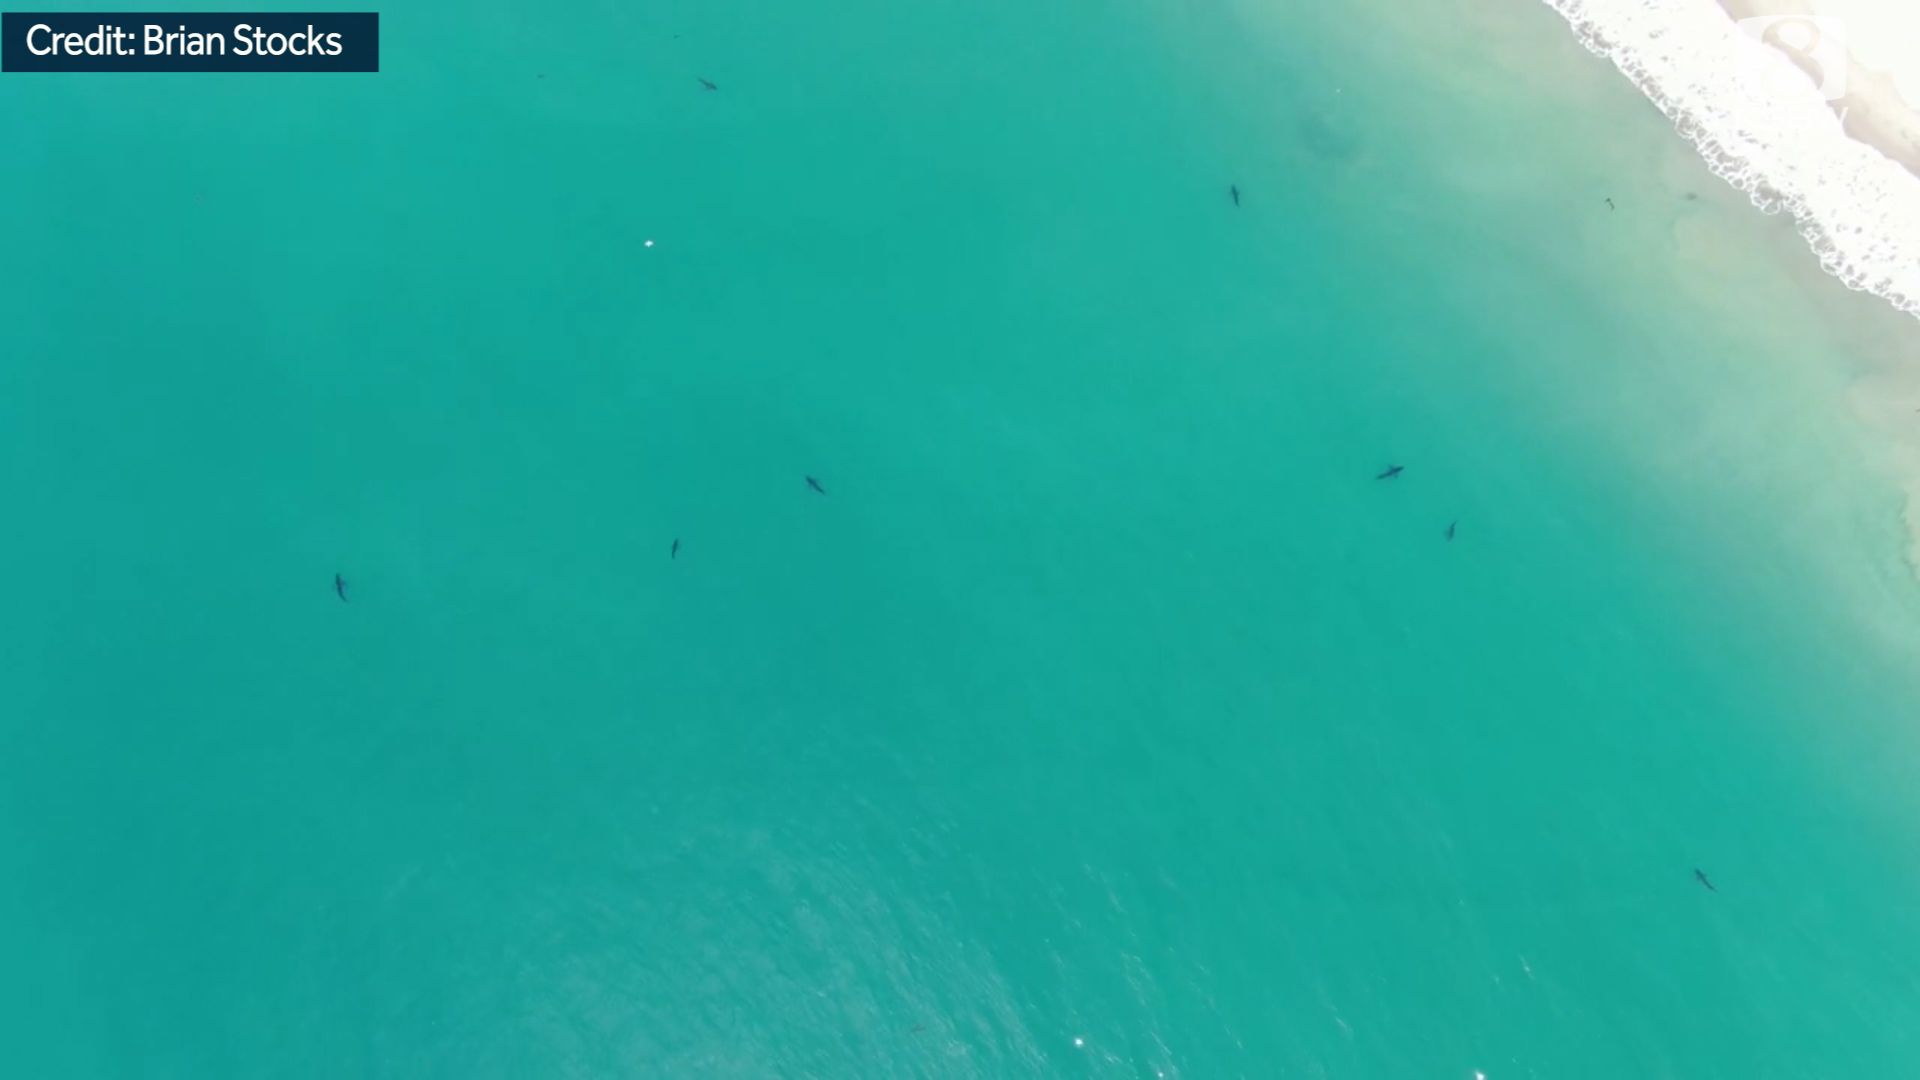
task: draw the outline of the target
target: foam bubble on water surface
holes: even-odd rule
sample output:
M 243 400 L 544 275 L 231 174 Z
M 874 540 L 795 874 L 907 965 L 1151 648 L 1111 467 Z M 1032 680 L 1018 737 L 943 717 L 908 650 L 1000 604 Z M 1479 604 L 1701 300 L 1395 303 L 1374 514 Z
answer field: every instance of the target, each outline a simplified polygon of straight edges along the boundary
M 1804 71 L 1764 37 L 1791 43 L 1790 27 L 1762 19 L 1735 20 L 1711 0 L 1544 0 L 1572 25 L 1584 46 L 1615 64 L 1691 140 L 1713 171 L 1744 192 L 1766 213 L 1790 213 L 1825 270 L 1851 287 L 1884 297 L 1902 310 L 1920 316 L 1920 178 L 1874 148 L 1847 136 L 1829 100 L 1845 89 L 1831 63 L 1822 70 Z

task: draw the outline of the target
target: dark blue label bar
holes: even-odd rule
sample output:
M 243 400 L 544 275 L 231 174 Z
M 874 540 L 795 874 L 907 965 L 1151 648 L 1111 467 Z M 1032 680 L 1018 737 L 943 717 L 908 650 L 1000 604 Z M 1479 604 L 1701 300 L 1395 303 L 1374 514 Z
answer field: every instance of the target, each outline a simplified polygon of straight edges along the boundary
M 0 15 L 0 67 L 9 72 L 375 72 L 379 70 L 378 13 L 36 13 L 6 12 Z

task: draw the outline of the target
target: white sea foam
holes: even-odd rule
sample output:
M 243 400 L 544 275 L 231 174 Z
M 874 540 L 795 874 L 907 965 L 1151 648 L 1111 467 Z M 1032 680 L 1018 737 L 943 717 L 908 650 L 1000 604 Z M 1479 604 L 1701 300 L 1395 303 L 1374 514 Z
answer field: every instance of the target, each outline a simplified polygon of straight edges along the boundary
M 1745 30 L 1712 0 L 1544 0 L 1572 25 L 1586 47 L 1615 64 L 1666 114 L 1720 176 L 1748 194 L 1765 213 L 1789 212 L 1825 269 L 1851 287 L 1882 296 L 1904 311 L 1920 316 L 1920 179 L 1870 146 L 1847 136 L 1820 88 L 1782 53 Z

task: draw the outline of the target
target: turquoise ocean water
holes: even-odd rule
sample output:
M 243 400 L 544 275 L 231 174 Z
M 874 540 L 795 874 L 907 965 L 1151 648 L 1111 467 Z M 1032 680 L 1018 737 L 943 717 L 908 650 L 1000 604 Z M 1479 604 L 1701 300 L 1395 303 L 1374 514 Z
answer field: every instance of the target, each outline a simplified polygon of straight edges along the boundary
M 1915 602 L 1899 488 L 1848 400 L 1898 318 L 1799 271 L 1798 241 L 1717 186 L 1647 105 L 1534 4 L 1404 13 L 1379 0 L 1321 8 L 1163 0 L 1125 7 L 851 0 L 841 4 L 417 5 L 383 11 L 385 72 L 373 77 L 3 77 L 0 542 L 0 1073 L 18 1077 L 1073 1076 L 1132 1077 L 1910 1076 L 1920 1060 Z

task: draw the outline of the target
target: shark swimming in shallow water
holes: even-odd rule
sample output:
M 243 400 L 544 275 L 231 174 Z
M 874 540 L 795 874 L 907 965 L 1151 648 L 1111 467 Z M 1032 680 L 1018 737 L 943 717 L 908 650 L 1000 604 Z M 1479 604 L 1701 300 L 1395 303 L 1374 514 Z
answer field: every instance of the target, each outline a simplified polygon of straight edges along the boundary
M 1717 889 L 1702 870 L 1695 868 L 1693 872 L 1697 880 L 1710 891 L 1717 893 Z
M 717 91 L 717 85 L 704 78 L 697 78 L 701 85 L 708 91 Z
M 337 596 L 343 603 L 348 601 L 345 581 L 341 575 L 336 573 L 334 580 L 334 585 Z
M 677 558 L 677 553 L 681 545 L 681 541 L 676 537 L 672 543 L 670 551 L 670 559 Z
M 805 479 L 808 486 L 816 492 L 822 495 L 826 494 L 824 487 L 814 478 L 806 475 Z
M 1457 521 L 1449 524 L 1444 535 L 1449 542 L 1455 538 L 1457 525 Z
M 1241 205 L 1241 196 L 1237 185 L 1230 185 L 1230 195 L 1235 206 L 1237 207 Z
M 1393 464 L 1376 476 L 1376 480 L 1382 480 L 1395 478 L 1404 471 L 1404 467 L 1397 464 Z

